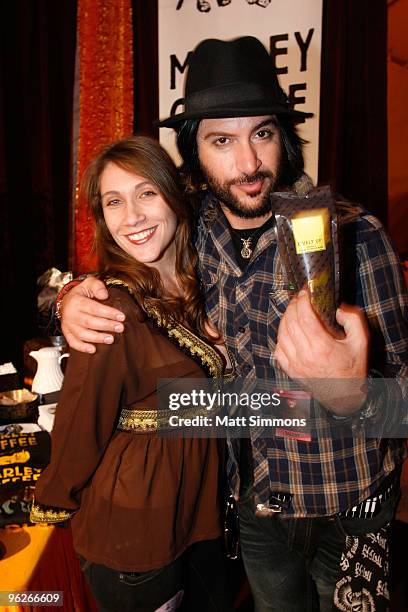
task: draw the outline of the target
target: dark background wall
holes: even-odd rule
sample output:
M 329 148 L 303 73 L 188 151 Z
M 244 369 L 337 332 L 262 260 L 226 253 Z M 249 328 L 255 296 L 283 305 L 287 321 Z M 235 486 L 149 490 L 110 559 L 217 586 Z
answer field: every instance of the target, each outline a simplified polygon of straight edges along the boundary
M 76 34 L 76 3 L 72 0 L 19 0 L 1 3 L 0 38 L 0 135 L 1 321 L 0 362 L 12 361 L 21 368 L 23 341 L 36 335 L 36 278 L 52 265 L 66 271 L 68 264 L 71 188 L 70 178 L 71 130 Z M 385 222 L 387 215 L 386 31 L 387 17 L 386 0 L 343 0 L 339 2 L 324 0 L 321 103 L 320 159 L 319 172 L 321 182 L 329 182 L 346 196 L 361 201 Z M 133 0 L 135 93 L 135 131 L 158 136 L 151 123 L 158 117 L 157 81 L 157 0 Z
M 408 0 L 387 0 L 388 14 L 388 27 L 387 44 L 388 50 L 387 71 L 388 83 L 387 87 L 388 97 L 388 187 L 388 210 L 389 230 L 396 243 L 399 252 L 405 253 L 405 260 L 408 260 L 408 235 L 407 227 L 408 211 L 408 174 L 407 170 L 408 148 L 408 123 L 407 119 L 408 99 L 408 39 L 407 35 L 408 13 Z M 408 261 L 405 268 L 407 284 L 408 282 Z
M 385 0 L 344 0 L 338 1 L 326 0 L 324 4 L 321 91 L 320 144 L 319 157 L 319 183 L 327 182 L 344 195 L 362 203 L 386 224 L 387 218 L 387 73 L 386 66 L 387 44 L 387 4 Z
M 74 74 L 76 14 L 76 3 L 69 0 L 19 0 L 0 3 L 0 240 L 1 247 L 0 350 L 0 362 L 13 361 L 17 367 L 21 367 L 23 341 L 36 335 L 36 279 L 47 269 L 54 266 L 65 270 L 67 264 L 69 224 L 71 123 Z

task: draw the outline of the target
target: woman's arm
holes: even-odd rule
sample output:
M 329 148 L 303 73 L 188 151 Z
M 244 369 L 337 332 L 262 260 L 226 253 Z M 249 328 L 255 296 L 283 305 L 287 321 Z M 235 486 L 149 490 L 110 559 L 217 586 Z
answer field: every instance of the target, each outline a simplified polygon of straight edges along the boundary
M 137 389 L 138 381 L 136 372 L 128 365 L 126 343 L 137 342 L 139 324 L 134 313 L 135 307 L 127 304 L 132 300 L 116 289 L 110 291 L 116 295 L 120 293 L 124 298 L 109 299 L 109 305 L 124 308 L 128 316 L 126 335 L 116 335 L 113 345 L 98 345 L 95 355 L 84 354 L 72 349 L 59 402 L 57 407 L 52 439 L 51 461 L 37 483 L 35 493 L 36 503 L 32 515 L 34 522 L 44 522 L 44 512 L 48 514 L 49 522 L 54 522 L 50 511 L 58 512 L 62 509 L 71 513 L 78 509 L 83 489 L 92 477 L 101 460 L 107 446 L 115 431 L 122 395 L 124 388 L 129 392 L 129 385 Z

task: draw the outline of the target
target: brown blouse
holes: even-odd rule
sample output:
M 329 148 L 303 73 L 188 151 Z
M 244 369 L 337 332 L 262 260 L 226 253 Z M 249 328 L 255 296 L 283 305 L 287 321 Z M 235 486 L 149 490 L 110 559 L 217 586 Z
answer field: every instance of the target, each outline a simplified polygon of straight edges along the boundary
M 170 563 L 194 542 L 219 537 L 221 533 L 218 497 L 219 479 L 219 441 L 215 439 L 171 438 L 161 437 L 155 433 L 138 433 L 116 429 L 121 410 L 156 409 L 156 386 L 158 378 L 202 378 L 222 370 L 222 361 L 213 348 L 180 325 L 159 328 L 153 316 L 141 323 L 138 308 L 130 295 L 122 289 L 110 288 L 107 303 L 122 310 L 126 314 L 125 331 L 116 337 L 113 345 L 98 345 L 94 355 L 71 351 L 53 429 L 51 461 L 36 485 L 36 501 L 31 517 L 36 522 L 58 521 L 67 517 L 65 510 L 71 512 L 75 550 L 88 560 L 122 571 L 145 572 Z

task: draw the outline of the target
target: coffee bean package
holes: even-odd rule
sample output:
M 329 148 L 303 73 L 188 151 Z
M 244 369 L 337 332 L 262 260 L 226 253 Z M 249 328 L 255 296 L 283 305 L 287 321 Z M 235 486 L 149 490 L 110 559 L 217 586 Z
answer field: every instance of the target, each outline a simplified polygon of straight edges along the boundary
M 313 307 L 327 328 L 337 335 L 340 329 L 336 321 L 335 315 L 339 302 L 339 256 L 337 222 L 334 198 L 329 187 L 319 187 L 304 197 L 299 197 L 291 192 L 275 192 L 272 196 L 273 208 L 275 212 L 279 253 L 283 262 L 288 282 L 293 290 L 298 291 L 303 288 L 308 289 Z

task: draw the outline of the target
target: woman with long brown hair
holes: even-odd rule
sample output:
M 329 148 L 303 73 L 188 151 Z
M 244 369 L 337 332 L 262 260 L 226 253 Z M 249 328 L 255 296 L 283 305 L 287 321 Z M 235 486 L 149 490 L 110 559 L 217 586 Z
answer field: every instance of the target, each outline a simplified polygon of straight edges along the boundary
M 35 522 L 57 522 L 71 519 L 75 547 L 100 609 L 116 611 L 192 610 L 225 611 L 229 609 L 224 580 L 220 517 L 218 498 L 220 467 L 219 447 L 217 439 L 159 436 L 158 430 L 165 414 L 158 409 L 156 385 L 159 378 L 173 379 L 221 377 L 225 368 L 225 362 L 211 342 L 219 339 L 209 326 L 195 273 L 196 254 L 191 242 L 189 209 L 179 190 L 177 168 L 157 142 L 143 137 L 133 137 L 112 144 L 99 154 L 86 171 L 81 185 L 95 219 L 95 241 L 99 262 L 99 274 L 109 288 L 108 303 L 124 311 L 126 333 L 118 335 L 112 345 L 99 345 L 94 356 L 72 350 L 58 406 L 53 433 L 51 462 L 38 481 L 31 518 Z

